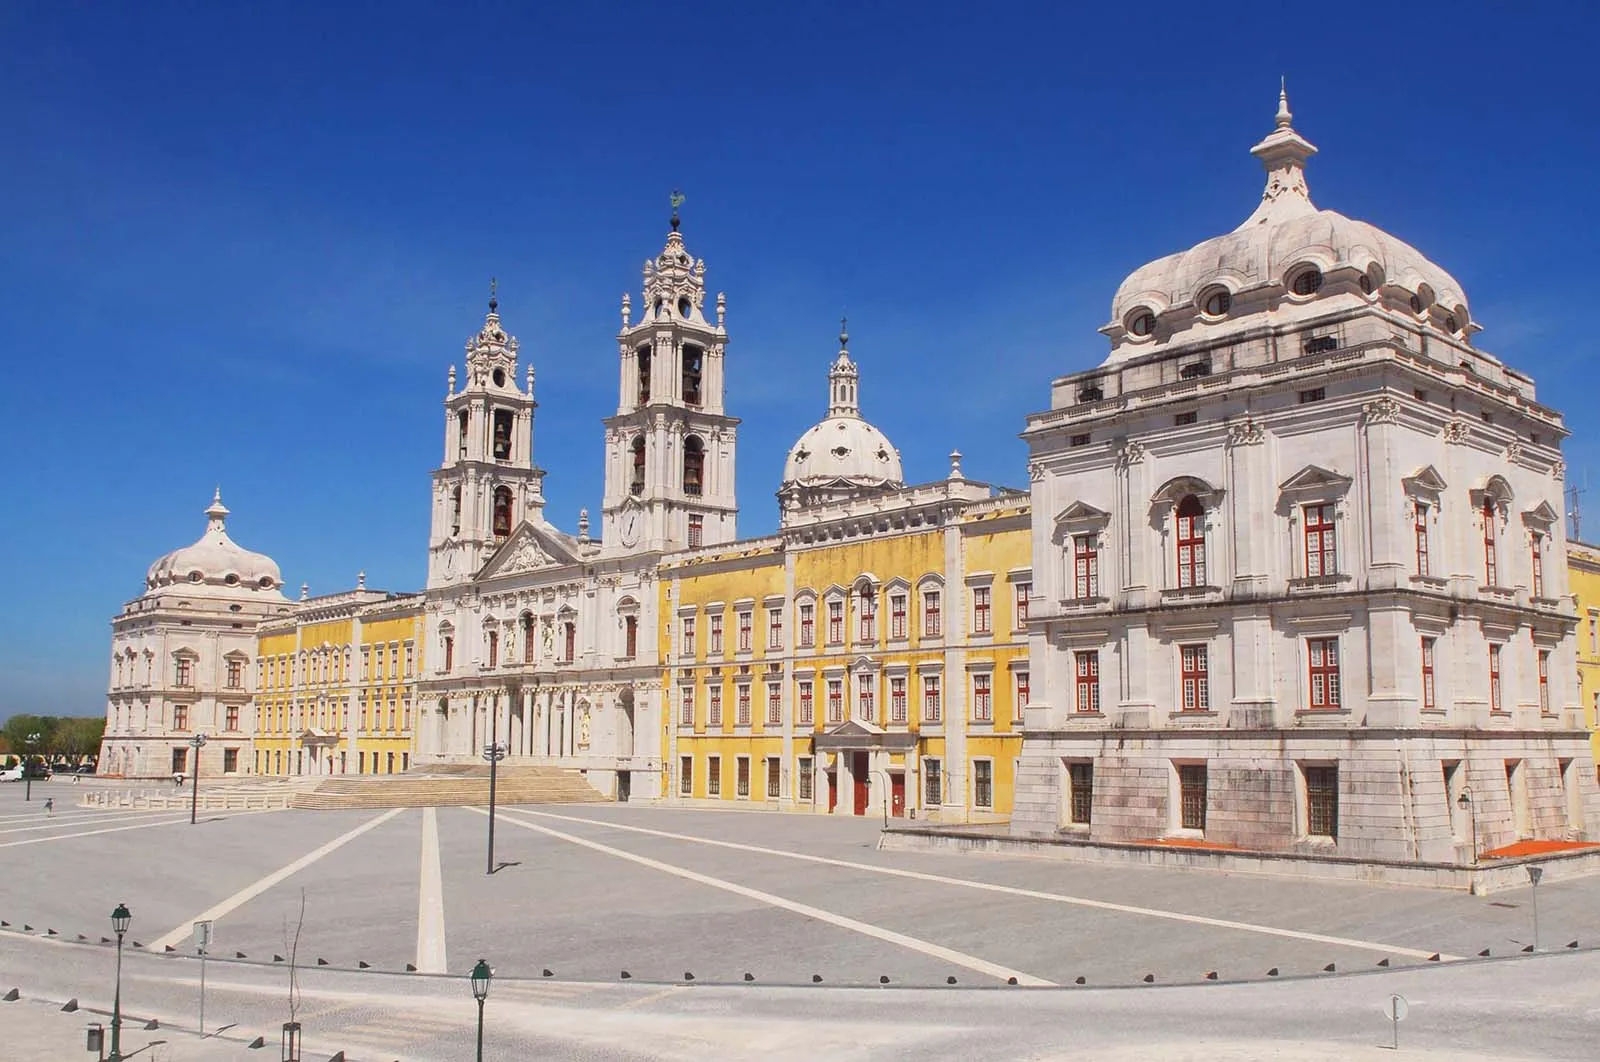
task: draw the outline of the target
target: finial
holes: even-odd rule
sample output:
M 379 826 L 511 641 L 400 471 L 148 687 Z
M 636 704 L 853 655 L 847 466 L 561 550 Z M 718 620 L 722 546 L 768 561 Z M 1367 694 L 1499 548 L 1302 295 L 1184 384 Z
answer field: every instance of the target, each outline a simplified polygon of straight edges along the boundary
M 726 311 L 726 298 L 725 293 L 719 291 L 716 301 L 716 306 L 717 324 L 719 328 L 724 326 Z
M 841 347 L 841 353 L 847 349 L 849 338 L 847 327 L 847 316 L 841 316 L 841 329 L 839 335 L 839 339 Z
M 578 520 L 578 537 L 580 542 L 587 542 L 589 539 L 589 526 L 590 528 L 589 514 L 587 508 L 581 508 Z
M 222 503 L 220 497 L 220 486 L 216 487 L 212 501 L 204 513 L 208 518 L 208 531 L 222 531 L 225 526 L 225 518 L 229 515 L 229 511 Z
M 309 584 L 304 582 L 303 581 L 300 591 L 300 601 L 306 601 L 309 597 Z
M 625 292 L 622 296 L 621 307 L 621 318 L 624 329 L 629 326 L 631 322 L 631 298 L 629 294 Z
M 497 278 L 491 276 L 490 287 L 490 296 L 488 304 L 489 310 L 492 315 L 498 312 L 497 290 Z
M 448 367 L 447 380 L 447 397 L 454 394 L 456 385 L 456 367 L 452 364 Z
M 953 481 L 960 481 L 964 479 L 963 473 L 961 467 L 962 453 L 958 450 L 952 450 L 949 456 L 951 463 L 951 467 L 949 479 Z
M 679 210 L 680 206 L 685 202 L 685 198 L 679 189 L 674 189 L 669 198 L 672 210 L 671 221 L 671 229 L 675 232 L 679 230 L 680 223 Z
M 213 503 L 215 505 L 221 505 L 220 490 L 220 484 L 215 486 L 214 492 Z
M 1292 115 L 1289 108 L 1286 91 L 1286 77 L 1280 76 L 1280 93 L 1275 125 L 1279 128 L 1289 128 L 1292 120 Z
M 534 394 L 535 376 L 535 368 L 530 362 L 525 369 L 526 391 L 527 396 L 531 398 Z
M 357 590 L 365 589 L 365 574 L 364 569 L 358 572 L 357 585 Z

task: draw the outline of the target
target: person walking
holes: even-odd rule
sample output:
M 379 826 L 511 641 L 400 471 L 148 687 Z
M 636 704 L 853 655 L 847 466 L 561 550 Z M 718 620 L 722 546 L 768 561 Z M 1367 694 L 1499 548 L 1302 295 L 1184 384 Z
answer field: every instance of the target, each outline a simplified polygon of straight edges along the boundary
M 54 805 L 53 797 L 45 799 L 44 806 L 44 810 L 47 817 L 53 817 Z

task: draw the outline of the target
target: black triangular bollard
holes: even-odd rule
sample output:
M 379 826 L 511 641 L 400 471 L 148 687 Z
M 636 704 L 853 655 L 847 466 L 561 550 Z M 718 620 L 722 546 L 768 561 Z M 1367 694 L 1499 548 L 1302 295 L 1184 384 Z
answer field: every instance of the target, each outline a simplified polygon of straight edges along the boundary
M 1018 984 L 1018 979 L 1014 976 L 1012 976 L 1007 978 L 1007 985 L 1014 986 Z
M 1390 964 L 1390 960 L 1386 957 L 1378 962 L 1376 965 L 1380 967 L 1388 967 Z
M 103 936 L 100 938 L 100 942 L 102 945 L 111 943 L 111 939 Z
M 29 924 L 24 923 L 23 928 L 24 932 L 33 932 L 33 927 Z
M 241 951 L 236 951 L 235 956 L 236 959 L 243 959 L 247 958 L 247 955 Z
M 46 936 L 56 936 L 59 934 L 52 928 L 47 928 Z
M 76 941 L 86 941 L 87 937 L 82 933 L 76 935 Z
M 1086 985 L 1086 978 L 1081 975 L 1075 979 L 1074 983 L 1077 985 Z
M 880 985 L 886 985 L 890 983 L 890 978 L 886 975 L 880 975 L 879 981 Z
M 79 1003 L 76 997 L 72 997 L 59 1009 L 63 1012 L 76 1012 L 79 1008 Z
M 364 961 L 358 961 L 358 969 L 369 969 L 371 965 Z
M 245 1046 L 250 1049 L 259 1049 L 265 1047 L 265 1040 L 263 1036 L 259 1036 Z
M 812 974 L 812 983 L 815 984 L 821 983 L 824 980 L 820 974 Z
M 285 961 L 283 956 L 275 954 L 274 953 L 273 960 L 276 963 Z
M 556 975 L 547 970 L 541 970 L 539 974 L 540 977 L 553 977 Z
M 624 980 L 631 979 L 632 976 L 630 972 L 626 970 L 622 970 L 620 974 L 620 978 Z
M 405 968 L 406 972 L 417 972 L 417 967 L 411 963 L 406 963 Z
M 0 920 L 0 928 L 9 928 L 11 925 L 10 921 Z
M 158 1019 L 151 1019 L 147 1021 L 143 1027 L 147 1031 L 156 1030 L 160 1028 L 160 1024 Z
M 1441 960 L 1441 953 L 1434 953 L 1428 957 L 1428 961 L 1433 962 L 1437 962 Z
M 1531 953 L 1535 950 L 1534 945 L 1530 944 L 1525 946 L 1520 950 L 1524 953 Z
M 132 947 L 141 949 L 145 946 L 141 942 L 133 941 L 132 943 Z
M 949 985 L 953 985 L 957 984 L 957 980 L 955 976 L 952 975 L 947 977 L 946 983 Z
M 175 946 L 171 945 L 167 945 L 164 949 L 164 953 L 171 953 L 176 951 Z
M 1336 964 L 1331 962 L 1323 968 L 1323 971 L 1331 973 L 1336 972 Z
M 1486 948 L 1477 953 L 1479 957 L 1490 957 L 1491 953 L 1491 948 Z
M 345 1053 L 341 1050 L 329 1058 L 327 1062 L 345 1062 Z
M 1155 980 L 1153 973 L 1147 973 L 1142 979 L 1144 983 L 1153 983 Z
M 685 982 L 691 982 L 695 979 L 693 973 L 688 971 L 685 971 L 683 978 Z
M 316 966 L 326 966 L 330 964 L 324 959 L 319 956 L 316 962 Z
M 1574 949 L 1578 948 L 1579 944 L 1578 940 L 1572 940 L 1565 946 L 1570 949 Z
M 1208 971 L 1205 975 L 1205 979 L 1215 981 L 1218 977 L 1217 971 Z
M 1271 977 L 1275 977 L 1279 976 L 1279 968 L 1274 967 L 1267 970 L 1267 976 Z
M 745 982 L 753 982 L 755 979 L 752 973 L 746 972 L 743 978 Z
M 11 1002 L 20 999 L 20 990 L 14 987 L 2 997 L 4 1001 Z

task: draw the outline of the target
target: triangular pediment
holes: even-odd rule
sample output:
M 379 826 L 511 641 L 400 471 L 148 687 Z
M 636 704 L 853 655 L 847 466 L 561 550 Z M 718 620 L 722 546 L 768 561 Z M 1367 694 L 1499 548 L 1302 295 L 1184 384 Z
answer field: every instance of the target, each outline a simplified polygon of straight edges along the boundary
M 523 522 L 488 560 L 478 574 L 477 578 L 485 579 L 577 563 L 577 552 L 561 533 L 552 527 Z
M 1110 521 L 1110 513 L 1081 500 L 1076 500 L 1055 516 L 1055 524 L 1086 524 Z
M 1553 525 L 1559 517 L 1557 511 L 1546 501 L 1541 501 L 1538 506 L 1524 513 L 1525 522 L 1536 524 Z
M 1403 479 L 1403 483 L 1410 491 L 1419 491 L 1437 494 L 1444 492 L 1447 488 L 1447 483 L 1434 467 L 1430 464 L 1421 467 L 1412 475 Z
M 877 726 L 854 719 L 849 719 L 825 732 L 827 737 L 863 737 L 884 735 L 886 731 Z
M 1312 464 L 1306 466 L 1279 485 L 1279 490 L 1286 492 L 1343 489 L 1348 487 L 1352 482 L 1351 478 L 1316 465 Z

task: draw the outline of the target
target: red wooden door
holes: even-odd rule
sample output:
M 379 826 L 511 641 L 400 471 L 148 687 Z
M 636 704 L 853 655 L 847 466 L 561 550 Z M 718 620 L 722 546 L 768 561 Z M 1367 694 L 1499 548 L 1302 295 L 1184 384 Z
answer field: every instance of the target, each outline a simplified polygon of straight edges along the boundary
M 852 753 L 852 771 L 854 791 L 854 814 L 860 816 L 866 813 L 869 795 L 868 755 L 864 752 Z
M 826 772 L 828 788 L 828 809 L 829 813 L 833 813 L 836 809 L 838 797 L 838 774 L 836 770 L 830 770 Z
M 894 817 L 903 817 L 905 808 L 905 773 L 891 773 L 891 790 L 892 794 L 891 813 Z

